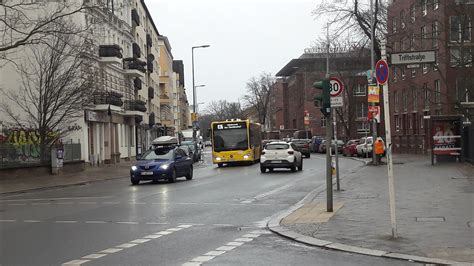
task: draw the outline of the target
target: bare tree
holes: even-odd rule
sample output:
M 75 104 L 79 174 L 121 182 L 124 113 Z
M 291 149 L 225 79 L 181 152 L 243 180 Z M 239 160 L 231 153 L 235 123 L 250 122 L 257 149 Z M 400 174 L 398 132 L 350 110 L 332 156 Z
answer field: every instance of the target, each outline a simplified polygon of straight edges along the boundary
M 84 108 L 90 104 L 93 91 L 93 68 L 90 61 L 85 56 L 87 46 L 83 39 L 67 34 L 56 33 L 42 40 L 49 45 L 39 45 L 29 46 L 25 51 L 26 56 L 17 65 L 17 71 L 21 79 L 18 89 L 0 89 L 3 100 L 0 106 L 0 111 L 17 127 L 23 129 L 33 129 L 37 135 L 37 140 L 40 150 L 40 159 L 44 162 L 48 155 L 47 151 L 53 143 L 77 127 L 73 126 L 75 121 L 83 115 Z
M 329 16 L 328 25 L 331 26 L 331 41 L 343 39 L 341 42 L 348 40 L 360 47 L 366 47 L 370 42 L 372 32 L 374 35 L 374 51 L 377 58 L 381 58 L 381 48 L 380 41 L 384 38 L 387 31 L 387 11 L 388 1 L 384 0 L 374 0 L 373 12 L 374 14 L 374 25 L 373 32 L 371 30 L 371 14 L 370 5 L 367 4 L 368 1 L 354 0 L 342 0 L 338 1 L 328 0 L 322 0 L 315 10 L 312 11 L 313 16 Z
M 69 27 L 65 21 L 70 21 L 72 17 L 96 7 L 87 1 L 42 1 L 20 0 L 1 0 L 0 5 L 0 60 L 7 60 L 14 61 L 8 56 L 18 48 L 25 46 L 40 44 L 47 45 L 51 44 L 44 38 L 52 35 L 59 36 L 75 35 L 86 30 L 90 25 L 88 21 L 79 27 Z
M 271 101 L 274 95 L 274 90 L 272 89 L 275 83 L 275 79 L 270 73 L 264 72 L 258 77 L 252 77 L 247 83 L 247 93 L 243 97 L 246 107 L 255 109 L 258 115 L 259 121 L 260 124 L 265 125 L 271 114 Z
M 238 102 L 228 102 L 225 100 L 221 100 L 217 101 L 214 101 L 209 104 L 206 109 L 206 113 L 213 116 L 216 120 L 223 120 L 237 118 L 241 118 L 242 116 L 243 111 L 240 103 Z

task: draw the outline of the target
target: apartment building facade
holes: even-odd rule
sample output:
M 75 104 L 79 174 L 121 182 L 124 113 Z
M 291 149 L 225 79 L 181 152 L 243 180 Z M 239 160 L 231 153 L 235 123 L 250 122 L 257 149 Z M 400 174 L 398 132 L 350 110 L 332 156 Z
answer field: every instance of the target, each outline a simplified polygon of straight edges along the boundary
M 423 154 L 430 152 L 432 141 L 430 127 L 431 118 L 440 116 L 453 115 L 459 115 L 469 120 L 473 113 L 474 91 L 473 45 L 472 24 L 474 17 L 474 0 L 448 0 L 444 1 L 430 0 L 396 0 L 391 3 L 388 10 L 388 26 L 387 47 L 388 53 L 403 53 L 421 51 L 435 51 L 435 62 L 415 65 L 391 65 L 391 77 L 389 81 L 393 143 L 393 152 Z
M 90 61 L 93 81 L 93 85 L 90 89 L 93 101 L 74 125 L 75 130 L 60 138 L 62 142 L 81 143 L 81 159 L 92 164 L 114 163 L 124 159 L 130 160 L 150 147 L 152 140 L 158 136 L 175 134 L 174 120 L 168 118 L 173 116 L 171 108 L 165 108 L 172 103 L 159 96 L 172 91 L 172 63 L 171 46 L 167 38 L 159 33 L 144 0 L 88 0 L 87 4 L 92 7 L 71 17 L 71 21 L 81 27 L 88 28 L 83 34 L 89 46 L 88 50 L 83 59 Z M 1 75 L 8 78 L 1 81 L 3 87 L 18 91 L 21 77 L 11 64 L 0 68 Z M 26 56 L 24 47 L 14 52 L 17 57 Z M 58 3 L 51 1 L 41 6 L 45 9 Z M 0 121 L 8 123 L 8 118 L 2 115 Z M 168 112 L 167 116 L 162 115 L 164 110 Z M 184 81 L 184 73 L 181 74 Z

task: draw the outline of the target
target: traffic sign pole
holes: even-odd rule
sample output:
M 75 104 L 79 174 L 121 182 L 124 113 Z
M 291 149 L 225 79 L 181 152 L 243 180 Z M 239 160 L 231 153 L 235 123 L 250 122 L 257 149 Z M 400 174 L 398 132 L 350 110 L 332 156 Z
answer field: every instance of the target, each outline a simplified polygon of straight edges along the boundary
M 397 239 L 398 237 L 396 220 L 395 205 L 395 198 L 394 177 L 393 168 L 392 153 L 392 149 L 390 117 L 389 101 L 388 92 L 388 85 L 385 81 L 383 85 L 384 105 L 384 118 L 385 122 L 386 144 L 387 169 L 388 173 L 389 195 L 390 208 L 390 212 L 392 232 L 392 238 Z M 382 61 L 386 59 L 386 41 L 382 39 L 382 49 L 381 53 L 382 57 Z M 387 73 L 387 79 L 388 77 L 388 71 Z

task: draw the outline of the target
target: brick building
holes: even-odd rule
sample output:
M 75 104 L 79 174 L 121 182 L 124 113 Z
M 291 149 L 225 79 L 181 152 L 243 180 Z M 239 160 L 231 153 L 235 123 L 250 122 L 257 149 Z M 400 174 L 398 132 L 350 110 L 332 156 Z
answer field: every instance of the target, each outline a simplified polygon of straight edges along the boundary
M 276 74 L 278 78 L 274 88 L 276 92 L 274 120 L 275 129 L 284 132 L 291 130 L 305 130 L 304 114 L 307 110 L 310 115 L 310 123 L 309 128 L 314 136 L 325 136 L 326 128 L 326 120 L 320 111 L 319 106 L 315 106 L 314 98 L 319 92 L 311 86 L 314 82 L 325 77 L 326 71 L 326 53 L 305 53 L 301 57 L 292 60 Z M 344 140 L 361 138 L 370 133 L 367 117 L 368 106 L 367 101 L 367 81 L 366 72 L 370 67 L 370 51 L 365 49 L 359 49 L 346 52 L 330 53 L 330 75 L 340 78 L 345 85 L 344 98 L 344 107 L 338 109 L 336 114 L 338 123 L 338 138 Z M 384 132 L 383 124 L 378 125 L 378 135 Z
M 430 0 L 395 0 L 389 5 L 388 14 L 388 26 L 387 47 L 388 53 L 435 50 L 436 63 L 422 64 L 418 67 L 408 68 L 404 65 L 391 66 L 391 77 L 389 81 L 393 143 L 394 152 L 423 154 L 430 150 L 429 121 L 428 116 L 462 114 L 467 118 L 472 116 L 474 73 L 472 52 L 474 48 L 472 29 L 472 20 L 474 16 L 474 0 L 448 0 L 444 1 Z

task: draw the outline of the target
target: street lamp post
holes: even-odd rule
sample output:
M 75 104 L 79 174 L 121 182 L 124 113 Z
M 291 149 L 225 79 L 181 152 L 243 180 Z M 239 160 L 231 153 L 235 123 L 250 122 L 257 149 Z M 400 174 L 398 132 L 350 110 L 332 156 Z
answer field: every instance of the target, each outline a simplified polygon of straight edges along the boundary
M 198 46 L 193 46 L 192 49 L 192 77 L 193 95 L 193 112 L 196 116 L 196 100 L 197 102 L 196 91 L 194 69 L 194 49 L 199 48 L 207 48 L 211 46 L 209 45 L 202 45 Z M 196 141 L 196 128 L 193 124 L 193 140 Z

